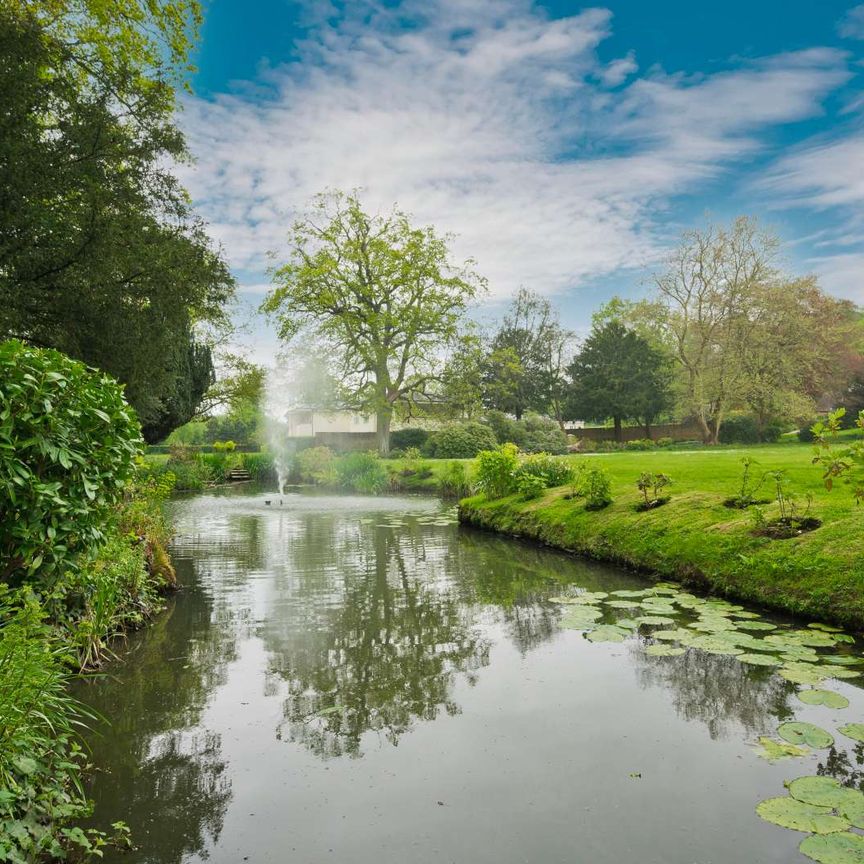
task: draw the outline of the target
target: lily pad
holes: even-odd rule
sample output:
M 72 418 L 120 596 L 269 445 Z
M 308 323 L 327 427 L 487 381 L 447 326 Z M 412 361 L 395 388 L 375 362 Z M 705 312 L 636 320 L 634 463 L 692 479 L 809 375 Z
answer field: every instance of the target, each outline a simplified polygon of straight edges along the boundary
M 685 654 L 685 649 L 684 648 L 661 643 L 646 646 L 645 653 L 651 656 L 679 656 Z
M 770 762 L 778 761 L 782 759 L 804 757 L 810 753 L 809 748 L 796 745 L 783 741 L 778 741 L 769 737 L 764 736 L 759 738 L 759 744 L 761 749 L 757 749 L 757 755 L 761 758 L 765 759 Z
M 860 742 L 864 742 L 864 724 L 860 723 L 852 723 L 838 728 L 839 730 L 844 736 Z
M 690 645 L 711 654 L 735 656 L 744 653 L 743 649 L 737 647 L 731 644 L 726 640 L 720 639 L 713 635 L 705 635 L 695 637 L 690 641 Z
M 856 678 L 861 675 L 861 671 L 847 668 L 832 668 L 824 665 L 820 667 L 823 673 L 828 677 L 838 679 L 847 679 Z
M 864 864 L 864 836 L 849 832 L 841 832 L 825 835 L 815 835 L 805 838 L 799 846 L 799 850 L 803 854 L 820 864 Z
M 844 696 L 831 690 L 817 689 L 810 689 L 798 693 L 798 699 L 805 704 L 814 705 L 823 705 L 829 708 L 836 709 L 842 709 L 848 707 L 850 701 Z
M 560 625 L 565 628 L 570 629 L 586 629 L 594 625 L 594 622 L 602 616 L 602 612 L 591 607 L 573 606 L 565 613 L 560 620 Z
M 765 799 L 757 805 L 756 812 L 762 819 L 789 829 L 818 834 L 826 834 L 843 831 L 850 827 L 849 820 L 831 814 L 832 807 L 807 804 L 788 796 Z
M 600 596 L 595 595 L 594 593 L 585 593 L 580 595 L 568 596 L 558 596 L 549 598 L 550 602 L 561 604 L 574 605 L 586 605 L 593 606 L 600 602 L 607 595 L 603 592 L 598 592 Z
M 805 664 L 788 664 L 779 670 L 778 674 L 786 680 L 795 683 L 799 684 L 818 685 L 828 676 L 821 673 L 814 668 L 810 667 Z
M 776 666 L 780 665 L 780 661 L 771 655 L 750 653 L 739 655 L 737 658 L 740 662 L 752 665 L 761 666 Z
M 662 616 L 647 615 L 638 617 L 636 620 L 640 625 L 649 626 L 667 626 L 674 625 L 675 621 L 671 618 Z
M 753 631 L 766 631 L 775 630 L 776 626 L 768 622 L 756 620 L 748 620 L 744 621 L 740 621 L 736 624 L 739 629 Z
M 651 634 L 652 638 L 664 641 L 679 641 L 685 644 L 689 644 L 695 638 L 692 632 L 682 628 L 671 630 L 656 631 Z
M 833 745 L 834 739 L 832 735 L 820 727 L 807 722 L 791 721 L 779 725 L 777 732 L 779 736 L 790 743 L 797 745 L 805 744 L 815 749 L 824 749 Z
M 842 785 L 835 778 L 824 776 L 804 776 L 791 781 L 786 784 L 790 795 L 797 800 L 807 804 L 829 807 L 836 810 L 840 810 L 845 807 L 854 810 L 864 808 L 864 794 L 858 791 Z
M 635 619 L 629 618 L 620 618 L 615 621 L 615 625 L 619 627 L 625 628 L 630 630 L 634 630 L 638 628 L 638 623 Z
M 842 632 L 842 629 L 834 626 L 825 624 L 820 622 L 814 622 L 807 625 L 808 628 L 830 633 L 838 633 Z
M 611 595 L 616 597 L 639 598 L 645 597 L 650 593 L 650 589 L 644 589 L 642 590 L 618 590 L 611 592 Z
M 853 636 L 843 633 L 832 634 L 833 641 L 837 644 L 854 644 L 855 640 Z
M 825 662 L 836 665 L 848 666 L 857 665 L 861 663 L 863 659 L 850 655 L 827 655 L 822 658 Z
M 606 605 L 612 608 L 629 609 L 639 608 L 639 601 L 612 600 L 614 601 L 606 601 Z
M 593 642 L 622 642 L 631 634 L 629 630 L 615 625 L 601 625 L 586 634 L 587 639 Z

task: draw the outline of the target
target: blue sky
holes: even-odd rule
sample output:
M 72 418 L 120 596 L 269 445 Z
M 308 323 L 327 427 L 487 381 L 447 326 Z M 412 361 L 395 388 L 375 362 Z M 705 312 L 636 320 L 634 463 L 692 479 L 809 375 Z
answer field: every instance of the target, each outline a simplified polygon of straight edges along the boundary
M 207 7 L 197 72 L 181 118 L 198 163 L 184 177 L 240 280 L 245 312 L 255 308 L 266 288 L 267 251 L 281 252 L 286 226 L 317 190 L 359 187 L 372 210 L 397 203 L 417 218 L 456 234 L 455 254 L 474 257 L 490 284 L 490 297 L 479 317 L 491 318 L 520 284 L 552 296 L 569 326 L 583 330 L 594 307 L 614 293 L 637 297 L 650 291 L 650 278 L 683 228 L 752 213 L 780 233 L 787 269 L 818 274 L 826 290 L 864 302 L 864 4 L 823 0 L 690 0 L 620 0 L 596 6 L 521 0 L 408 0 L 367 3 L 212 0 Z M 259 357 L 268 357 L 276 345 L 269 327 L 253 317 L 246 339 Z

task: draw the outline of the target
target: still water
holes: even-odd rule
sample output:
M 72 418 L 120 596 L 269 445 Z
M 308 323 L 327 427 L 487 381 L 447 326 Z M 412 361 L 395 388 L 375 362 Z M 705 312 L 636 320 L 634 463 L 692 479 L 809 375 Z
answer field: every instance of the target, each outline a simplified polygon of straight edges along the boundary
M 807 861 L 796 849 L 804 834 L 764 822 L 753 813 L 759 800 L 784 794 L 783 779 L 825 772 L 859 786 L 864 752 L 835 731 L 843 723 L 864 721 L 864 695 L 853 679 L 823 684 L 852 701 L 844 711 L 801 704 L 794 685 L 768 669 L 691 647 L 678 657 L 646 655 L 650 627 L 619 643 L 591 643 L 582 630 L 565 626 L 570 607 L 550 597 L 646 588 L 646 581 L 629 573 L 456 526 L 452 508 L 428 499 L 288 495 L 283 498 L 230 490 L 173 502 L 177 534 L 171 551 L 184 588 L 152 626 L 130 638 L 121 662 L 82 687 L 83 698 L 113 722 L 92 739 L 97 825 L 126 820 L 138 849 L 105 859 L 129 862 L 270 862 L 380 864 L 415 862 L 715 864 Z M 754 744 L 789 719 L 809 720 L 835 733 L 837 746 L 774 764 L 756 756 Z M 628 613 L 608 608 L 604 621 Z

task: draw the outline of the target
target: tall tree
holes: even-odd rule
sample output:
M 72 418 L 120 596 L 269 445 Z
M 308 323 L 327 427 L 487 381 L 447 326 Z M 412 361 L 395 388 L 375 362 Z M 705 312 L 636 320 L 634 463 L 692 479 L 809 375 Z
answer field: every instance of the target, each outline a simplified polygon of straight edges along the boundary
M 311 337 L 326 345 L 342 379 L 346 405 L 376 415 L 379 452 L 388 453 L 390 426 L 395 409 L 427 393 L 431 383 L 439 378 L 443 348 L 457 336 L 460 320 L 469 303 L 485 288 L 485 282 L 471 270 L 471 261 L 459 266 L 452 262 L 445 237 L 439 237 L 432 227 L 414 228 L 407 215 L 396 209 L 385 215 L 366 214 L 356 194 L 332 193 L 316 197 L 311 215 L 295 223 L 289 235 L 291 251 L 289 261 L 273 270 L 274 287 L 262 307 L 278 319 L 280 337 L 287 341 Z
M 603 421 L 613 418 L 616 440 L 622 441 L 622 422 L 626 419 L 638 419 L 643 422 L 649 435 L 651 421 L 671 404 L 668 370 L 668 365 L 662 353 L 650 345 L 648 341 L 618 321 L 613 320 L 603 324 L 595 324 L 591 333 L 568 368 L 571 383 L 568 393 L 566 408 L 568 419 Z

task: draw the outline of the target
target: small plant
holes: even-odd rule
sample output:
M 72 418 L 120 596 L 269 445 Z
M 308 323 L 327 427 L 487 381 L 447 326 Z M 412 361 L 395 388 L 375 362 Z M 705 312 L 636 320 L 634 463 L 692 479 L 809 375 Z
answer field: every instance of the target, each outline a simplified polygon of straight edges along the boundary
M 318 446 L 302 450 L 295 456 L 293 468 L 302 483 L 325 484 L 332 481 L 334 476 L 334 454 L 327 446 Z
M 744 509 L 756 504 L 768 502 L 757 500 L 756 496 L 768 476 L 764 473 L 757 479 L 754 475 L 753 467 L 759 465 L 758 461 L 749 456 L 745 456 L 740 460 L 743 466 L 740 485 L 736 494 L 724 501 L 724 505 L 731 508 Z
M 476 462 L 476 474 L 478 487 L 489 499 L 500 498 L 513 493 L 516 489 L 516 474 L 520 466 L 518 450 L 515 444 L 506 443 L 494 449 L 482 451 L 478 454 Z
M 524 473 L 518 475 L 516 481 L 517 490 L 524 499 L 531 499 L 539 497 L 547 487 L 543 477 L 534 474 Z
M 672 479 L 664 473 L 657 473 L 643 472 L 637 481 L 637 487 L 643 496 L 643 501 L 638 504 L 636 509 L 640 511 L 650 510 L 663 505 L 669 501 L 669 496 L 661 497 L 660 492 L 672 483 Z
M 574 476 L 574 470 L 572 465 L 567 459 L 553 456 L 547 453 L 538 453 L 527 456 L 522 460 L 517 472 L 519 476 L 529 475 L 540 478 L 544 484 L 544 488 L 551 488 L 561 486 L 571 482 Z
M 443 497 L 460 498 L 470 495 L 473 491 L 466 464 L 456 461 L 450 461 L 444 468 L 439 477 L 439 492 Z
M 831 490 L 836 479 L 841 478 L 850 487 L 857 504 L 864 502 L 864 441 L 856 440 L 847 446 L 837 448 L 836 439 L 842 427 L 842 422 L 846 413 L 845 408 L 841 408 L 828 416 L 824 422 L 818 421 L 810 429 L 816 443 L 813 463 L 821 466 L 823 470 L 823 481 L 826 489 Z M 860 411 L 854 425 L 860 430 L 864 430 L 864 411 Z
M 603 509 L 611 504 L 613 500 L 611 493 L 611 483 L 604 469 L 599 466 L 590 466 L 583 472 L 580 492 L 586 503 L 586 509 L 592 511 Z
M 799 498 L 794 494 L 786 470 L 767 471 L 767 475 L 773 482 L 776 502 L 779 510 L 779 518 L 769 521 L 762 518 L 761 524 L 757 525 L 755 533 L 777 539 L 788 539 L 821 526 L 821 521 L 808 515 L 813 501 L 811 494 L 806 496 L 806 508 L 801 512 L 799 505 Z
M 345 455 L 335 460 L 335 471 L 339 484 L 364 494 L 379 494 L 387 488 L 389 484 L 388 472 L 375 452 L 353 452 Z

